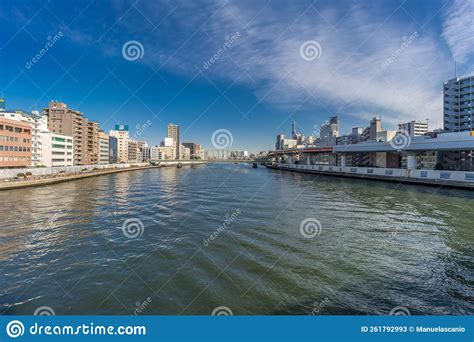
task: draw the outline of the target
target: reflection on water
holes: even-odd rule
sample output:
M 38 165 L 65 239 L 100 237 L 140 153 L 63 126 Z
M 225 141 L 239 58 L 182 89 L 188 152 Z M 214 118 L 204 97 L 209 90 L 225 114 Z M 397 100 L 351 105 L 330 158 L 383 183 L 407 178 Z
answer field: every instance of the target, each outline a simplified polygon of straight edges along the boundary
M 156 169 L 121 173 L 43 187 L 0 192 L 1 214 L 0 239 L 0 311 L 5 314 L 31 314 L 39 306 L 48 305 L 58 314 L 133 314 L 139 304 L 148 301 L 142 314 L 209 314 L 216 306 L 227 306 L 236 314 L 387 314 L 396 306 L 407 307 L 412 314 L 474 314 L 474 247 L 473 214 L 474 192 L 348 179 L 330 178 L 237 165 L 214 164 L 188 167 Z M 315 218 L 321 222 L 321 235 L 307 239 L 300 234 L 300 222 L 307 218 Z M 135 239 L 126 238 L 122 230 L 123 223 L 129 218 L 139 218 L 143 224 L 143 234 Z M 214 238 L 207 248 L 202 241 L 217 231 Z M 241 212 L 235 219 L 222 226 L 238 208 Z

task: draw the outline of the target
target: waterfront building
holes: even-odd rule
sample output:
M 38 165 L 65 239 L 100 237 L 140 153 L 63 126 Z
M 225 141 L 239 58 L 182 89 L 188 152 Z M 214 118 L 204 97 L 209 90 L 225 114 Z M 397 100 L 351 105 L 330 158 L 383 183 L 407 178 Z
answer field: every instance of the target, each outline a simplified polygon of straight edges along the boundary
M 128 163 L 135 163 L 139 161 L 138 158 L 138 145 L 136 141 L 129 139 L 128 142 Z
M 3 109 L 5 110 L 0 111 L 0 117 L 2 117 L 13 120 L 25 123 L 31 126 L 32 130 L 32 143 L 31 150 L 32 154 L 31 163 L 32 166 L 40 166 L 44 165 L 42 153 L 42 136 L 48 133 L 47 124 L 47 117 L 39 114 L 39 112 L 35 111 L 31 113 L 28 113 L 21 110 L 7 110 Z
M 140 162 L 144 162 L 150 160 L 150 148 L 149 148 L 147 143 L 143 141 L 136 141 L 137 145 L 137 161 Z
M 109 155 L 110 151 L 109 142 L 109 135 L 102 131 L 99 131 L 98 137 L 99 153 L 99 161 L 98 163 L 102 165 L 109 164 Z
M 171 146 L 155 146 L 150 149 L 150 160 L 154 161 L 161 160 L 174 160 L 176 155 L 175 147 Z
M 87 141 L 87 119 L 84 117 L 82 112 L 68 108 L 67 104 L 55 101 L 50 101 L 48 107 L 42 110 L 48 117 L 48 129 L 53 133 L 69 136 L 73 137 L 74 143 L 74 165 L 84 165 L 88 164 L 89 159 L 87 156 L 88 148 Z
M 117 138 L 117 162 L 120 163 L 128 163 L 128 158 L 129 154 L 128 149 L 129 133 L 127 130 L 123 129 L 124 130 L 111 130 L 109 133 L 110 136 Z
M 186 148 L 182 143 L 180 146 L 180 159 L 183 160 L 189 160 L 191 155 L 190 150 L 187 146 Z
M 112 164 L 118 163 L 118 139 L 115 137 L 109 135 L 109 163 Z
M 26 167 L 31 165 L 32 151 L 31 153 L 32 139 L 32 129 L 30 125 L 24 122 L 8 119 L 0 116 L 0 167 L 5 168 Z
M 190 160 L 191 159 L 196 159 L 196 144 L 192 142 L 183 142 L 182 146 L 189 149 Z
M 32 126 L 32 166 L 38 167 L 41 166 L 46 166 L 46 159 L 43 154 L 43 149 L 42 144 L 45 137 L 49 136 L 48 123 L 47 116 L 37 111 L 33 111 L 31 115 L 30 125 Z
M 445 82 L 443 86 L 443 123 L 445 132 L 461 132 L 465 131 L 474 132 L 474 126 L 473 120 L 474 114 L 474 76 L 469 76 L 460 78 L 456 77 Z M 442 158 L 443 168 L 451 170 L 474 170 L 474 151 L 443 152 Z
M 99 124 L 94 121 L 87 121 L 86 142 L 87 142 L 86 165 L 92 165 L 99 164 Z
M 178 125 L 175 125 L 170 123 L 167 127 L 167 136 L 168 138 L 172 138 L 174 141 L 175 155 L 175 159 L 179 159 L 180 155 L 179 149 L 180 143 L 180 129 Z
M 57 134 L 55 133 L 49 132 L 43 136 L 43 146 L 44 166 L 49 167 L 64 167 L 73 166 L 74 160 L 74 142 L 72 137 Z

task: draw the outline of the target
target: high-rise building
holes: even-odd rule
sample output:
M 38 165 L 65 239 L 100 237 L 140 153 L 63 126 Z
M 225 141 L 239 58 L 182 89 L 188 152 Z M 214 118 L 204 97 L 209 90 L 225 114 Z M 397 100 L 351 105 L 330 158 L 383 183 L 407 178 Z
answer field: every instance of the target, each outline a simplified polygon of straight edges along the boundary
M 99 131 L 98 137 L 99 153 L 99 164 L 109 164 L 109 156 L 110 152 L 109 141 L 109 135 L 102 131 Z
M 86 139 L 87 143 L 86 164 L 91 165 L 99 164 L 99 124 L 94 121 L 87 121 Z
M 175 154 L 175 159 L 179 159 L 180 157 L 180 153 L 179 149 L 180 143 L 180 130 L 178 125 L 175 125 L 170 123 L 167 127 L 167 136 L 168 138 L 172 138 L 174 140 Z
M 429 132 L 428 131 L 428 122 L 418 122 L 414 120 L 411 121 L 406 123 L 399 124 L 399 131 L 403 131 L 407 132 L 410 136 L 420 136 L 424 135 Z
M 129 132 L 126 130 L 111 130 L 109 133 L 110 136 L 117 138 L 117 162 L 120 163 L 128 163 L 128 158 L 129 154 L 128 150 Z
M 469 76 L 461 78 L 457 77 L 444 82 L 443 90 L 444 94 L 443 116 L 444 132 L 456 132 L 469 131 L 474 132 L 474 76 Z M 443 168 L 453 170 L 474 170 L 474 151 L 458 151 L 456 152 L 442 152 L 442 160 Z
M 474 75 L 462 78 L 454 78 L 444 82 L 444 104 L 443 108 L 444 124 L 444 131 L 451 132 L 470 131 L 474 130 L 473 120 L 474 116 Z
M 23 167 L 31 166 L 31 161 L 32 155 L 31 151 L 32 143 L 32 129 L 30 125 L 24 122 L 3 118 L 5 117 L 0 117 L 0 167 L 6 168 Z
M 51 101 L 48 107 L 43 110 L 48 117 L 48 127 L 51 132 L 54 133 L 73 137 L 74 143 L 74 165 L 85 165 L 89 162 L 87 155 L 88 151 L 87 138 L 87 120 L 81 112 L 68 108 L 67 104 L 61 102 Z

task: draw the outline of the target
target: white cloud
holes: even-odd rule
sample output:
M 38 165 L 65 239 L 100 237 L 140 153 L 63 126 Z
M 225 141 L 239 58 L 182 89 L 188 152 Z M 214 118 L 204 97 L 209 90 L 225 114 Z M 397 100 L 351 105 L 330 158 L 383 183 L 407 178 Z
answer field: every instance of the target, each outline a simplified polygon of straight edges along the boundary
M 474 0 L 457 0 L 452 2 L 445 14 L 445 18 L 443 28 L 443 37 L 449 46 L 454 59 L 457 61 L 462 63 L 467 62 L 469 57 L 474 55 Z
M 217 1 L 215 6 L 187 6 L 176 9 L 164 25 L 169 22 L 175 25 L 169 35 L 176 36 L 176 43 L 164 48 L 167 44 L 159 44 L 163 36 L 158 33 L 143 44 L 147 46 L 158 46 L 152 54 L 162 57 L 147 62 L 160 64 L 167 68 L 193 74 L 222 46 L 225 36 L 240 31 L 242 37 L 205 73 L 210 79 L 224 78 L 240 82 L 247 82 L 260 100 L 291 108 L 301 105 L 323 106 L 328 112 L 355 115 L 363 109 L 372 114 L 382 115 L 388 126 L 407 120 L 424 120 L 428 117 L 435 126 L 440 126 L 442 118 L 442 83 L 446 74 L 443 65 L 448 65 L 438 40 L 412 22 L 393 18 L 389 10 L 348 4 L 344 11 L 333 6 L 321 8 L 299 3 L 287 3 L 277 8 L 260 3 L 256 6 L 239 1 L 227 2 Z M 307 61 L 300 57 L 300 45 L 307 40 L 316 40 L 322 47 L 322 57 L 313 61 Z M 456 36 L 456 24 L 450 23 L 450 18 L 446 25 L 446 37 Z M 460 56 L 467 56 L 467 48 L 462 43 L 456 53 Z M 138 32 L 143 29 L 139 24 L 128 22 Z M 416 37 L 406 44 L 407 39 L 416 32 Z M 154 12 L 151 7 L 145 13 Z

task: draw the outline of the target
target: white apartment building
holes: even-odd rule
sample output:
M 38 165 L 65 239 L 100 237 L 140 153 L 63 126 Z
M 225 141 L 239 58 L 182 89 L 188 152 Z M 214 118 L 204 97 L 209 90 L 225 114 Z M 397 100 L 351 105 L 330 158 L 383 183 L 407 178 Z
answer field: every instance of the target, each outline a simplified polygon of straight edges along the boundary
M 190 148 L 183 146 L 185 145 L 180 145 L 180 159 L 185 160 L 189 160 L 191 157 L 191 152 Z
M 58 134 L 49 132 L 42 135 L 42 145 L 43 161 L 43 165 L 47 167 L 62 167 L 73 166 L 74 160 L 74 144 L 73 137 Z
M 72 137 L 51 133 L 48 128 L 48 117 L 38 111 L 34 111 L 30 114 L 22 111 L 1 111 L 0 116 L 29 124 L 32 128 L 32 166 L 37 167 L 46 166 L 44 167 L 59 166 L 72 166 L 72 151 L 66 151 L 68 144 L 73 144 L 73 140 Z M 66 145 L 63 147 L 52 148 L 53 142 L 52 144 L 53 139 L 58 139 L 58 144 L 53 144 L 59 146 L 60 146 L 64 139 Z
M 174 147 L 172 146 L 155 146 L 150 149 L 150 160 L 154 161 L 159 160 L 174 160 L 175 158 L 176 152 Z
M 118 163 L 128 163 L 128 159 L 129 153 L 128 149 L 129 143 L 129 132 L 124 130 L 111 130 L 109 133 L 110 136 L 117 138 L 117 155 Z
M 406 123 L 399 124 L 399 130 L 407 132 L 410 136 L 420 136 L 424 135 L 429 132 L 428 131 L 428 122 L 418 122 L 414 120 L 411 121 Z
M 104 165 L 109 164 L 109 135 L 101 131 L 100 131 L 98 136 L 99 140 L 99 164 Z

